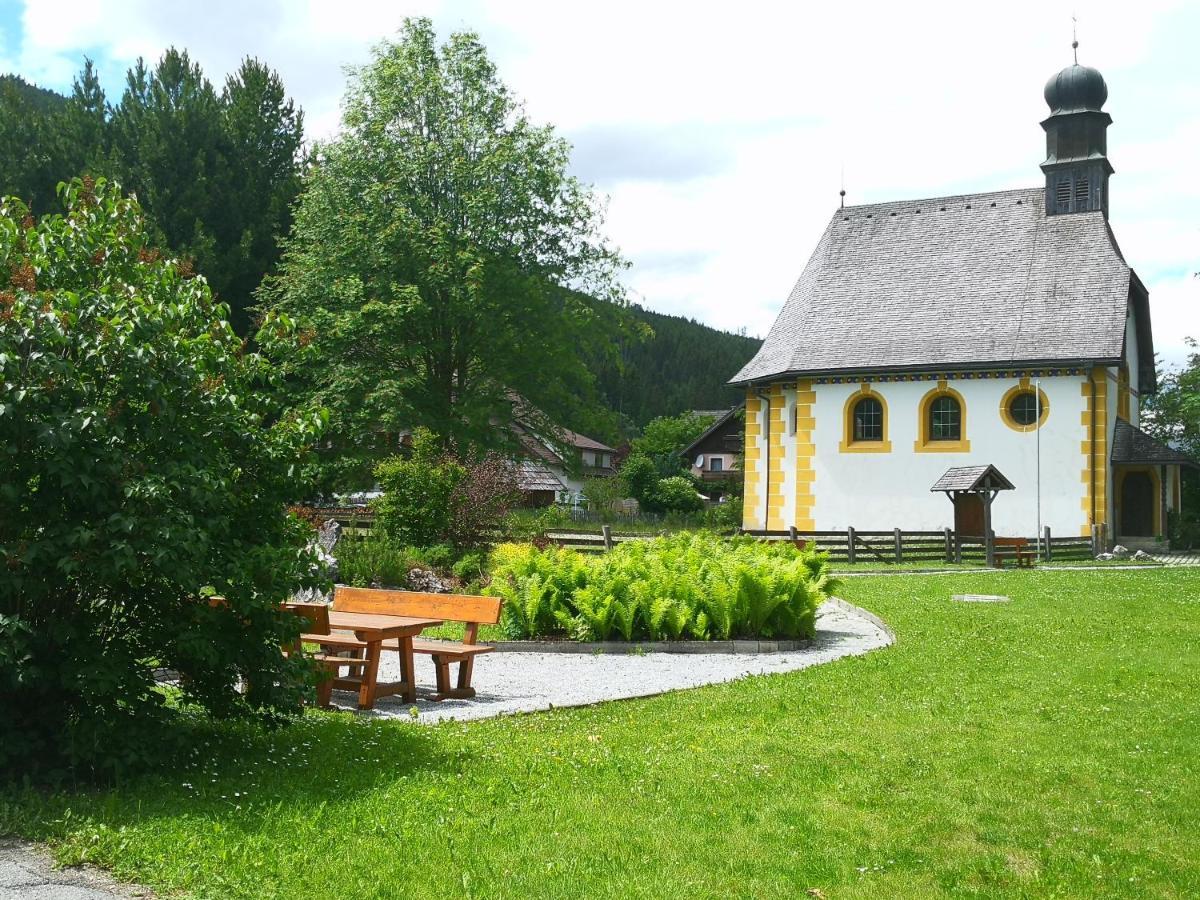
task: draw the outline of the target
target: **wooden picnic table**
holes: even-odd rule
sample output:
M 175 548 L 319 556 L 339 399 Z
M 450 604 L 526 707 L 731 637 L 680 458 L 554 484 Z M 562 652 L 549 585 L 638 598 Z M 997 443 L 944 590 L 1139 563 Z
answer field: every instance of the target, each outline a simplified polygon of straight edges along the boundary
M 406 703 L 416 702 L 416 688 L 412 639 L 424 629 L 441 625 L 444 620 L 418 617 L 345 612 L 330 610 L 329 624 L 332 631 L 352 631 L 358 640 L 366 643 L 365 656 L 367 663 L 361 676 L 336 677 L 332 683 L 335 688 L 358 691 L 359 696 L 358 705 L 359 709 L 372 709 L 377 697 L 400 694 Z M 401 665 L 401 680 L 396 682 L 378 683 L 377 676 L 383 642 L 392 638 L 398 639 Z

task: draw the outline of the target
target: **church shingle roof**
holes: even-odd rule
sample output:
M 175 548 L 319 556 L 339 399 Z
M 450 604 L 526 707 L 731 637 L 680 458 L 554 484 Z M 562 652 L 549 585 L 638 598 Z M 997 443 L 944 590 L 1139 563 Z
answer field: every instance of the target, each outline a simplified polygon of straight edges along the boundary
M 963 467 L 953 467 L 947 470 L 930 489 L 930 492 L 998 490 L 1014 490 L 1013 484 L 992 465 L 978 465 Z
M 1046 216 L 1043 188 L 848 207 L 836 211 L 758 354 L 730 381 L 740 383 L 798 374 L 975 368 L 1021 364 L 1116 363 L 1122 355 L 1132 275 L 1101 212 Z M 1149 337 L 1148 310 L 1139 309 L 1140 344 Z
M 1152 437 L 1127 421 L 1118 418 L 1115 425 L 1111 456 L 1111 461 L 1116 464 L 1178 464 L 1196 466 L 1197 462 L 1181 451 L 1174 449 Z

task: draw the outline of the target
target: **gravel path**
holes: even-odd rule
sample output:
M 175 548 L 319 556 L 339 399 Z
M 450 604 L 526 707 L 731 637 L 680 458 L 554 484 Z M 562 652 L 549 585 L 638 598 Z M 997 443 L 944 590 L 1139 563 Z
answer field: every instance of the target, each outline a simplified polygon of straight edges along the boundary
M 641 655 L 538 653 L 492 653 L 477 657 L 473 682 L 479 692 L 474 699 L 437 702 L 417 698 L 418 721 L 434 722 L 446 719 L 466 720 L 637 697 L 735 680 L 743 677 L 791 671 L 888 646 L 895 637 L 881 621 L 869 613 L 836 599 L 823 605 L 818 612 L 816 640 L 806 649 L 779 653 L 747 654 L 683 654 L 649 653 Z M 412 719 L 412 706 L 394 697 L 379 699 L 374 710 L 361 714 L 389 718 Z M 380 663 L 380 681 L 399 679 L 398 655 L 387 652 Z M 435 680 L 430 658 L 417 655 L 417 682 L 429 686 Z M 354 696 L 347 692 L 334 691 L 333 701 L 339 708 L 354 709 Z
M 49 855 L 43 848 L 24 842 L 0 838 L 0 900 L 19 898 L 23 900 L 110 900 L 114 898 L 148 898 L 154 896 L 149 890 L 138 886 L 119 883 L 101 871 L 85 867 L 56 869 Z

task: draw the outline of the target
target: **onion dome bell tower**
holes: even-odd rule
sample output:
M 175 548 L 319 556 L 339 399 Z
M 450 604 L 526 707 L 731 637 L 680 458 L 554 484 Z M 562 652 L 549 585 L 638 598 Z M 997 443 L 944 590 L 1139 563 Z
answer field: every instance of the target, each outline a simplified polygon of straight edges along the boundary
M 1109 93 L 1104 80 L 1097 69 L 1079 65 L 1077 61 L 1050 78 L 1044 89 L 1044 96 L 1052 114 L 1040 124 L 1046 132 L 1047 158 L 1040 166 L 1045 174 L 1046 215 L 1099 211 L 1108 216 L 1108 181 L 1113 169 L 1107 158 L 1106 131 L 1112 120 L 1108 113 L 1101 111 Z

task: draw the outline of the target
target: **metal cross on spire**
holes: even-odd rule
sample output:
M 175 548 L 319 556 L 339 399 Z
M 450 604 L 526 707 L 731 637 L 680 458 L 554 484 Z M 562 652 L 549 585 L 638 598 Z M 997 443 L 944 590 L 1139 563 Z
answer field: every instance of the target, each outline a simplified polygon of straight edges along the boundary
M 1077 49 L 1079 45 L 1077 37 L 1077 17 L 1073 12 L 1072 17 L 1072 27 L 1073 37 L 1072 46 L 1074 57 L 1074 63 L 1078 66 L 1078 54 Z

